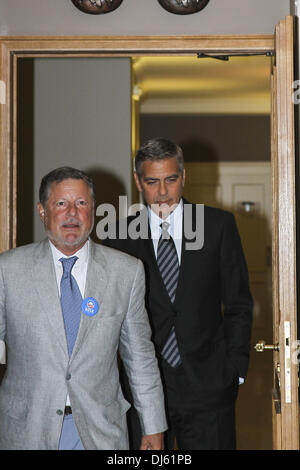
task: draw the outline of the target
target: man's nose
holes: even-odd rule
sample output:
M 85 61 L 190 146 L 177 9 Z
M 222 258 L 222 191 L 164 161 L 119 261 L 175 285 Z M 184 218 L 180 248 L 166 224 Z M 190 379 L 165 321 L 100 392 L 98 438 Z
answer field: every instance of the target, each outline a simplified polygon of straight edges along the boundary
M 72 216 L 75 216 L 77 214 L 77 210 L 78 210 L 77 206 L 75 202 L 70 202 L 68 205 L 68 214 Z
M 160 184 L 160 195 L 163 196 L 167 194 L 167 187 L 166 183 L 162 181 Z

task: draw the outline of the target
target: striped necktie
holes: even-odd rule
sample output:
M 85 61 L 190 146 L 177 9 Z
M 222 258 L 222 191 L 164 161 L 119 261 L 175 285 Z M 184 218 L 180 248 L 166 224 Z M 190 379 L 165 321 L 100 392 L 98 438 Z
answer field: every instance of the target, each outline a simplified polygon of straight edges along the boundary
M 63 315 L 68 347 L 69 356 L 71 356 L 77 335 L 81 316 L 81 311 L 82 297 L 77 283 L 74 277 L 71 273 L 73 267 L 78 258 L 79 257 L 74 256 L 69 258 L 60 258 L 63 268 L 63 273 L 60 284 L 61 300 L 61 304 Z
M 157 259 L 157 263 L 168 294 L 172 303 L 174 302 L 178 280 L 179 272 L 179 266 L 176 248 L 172 237 L 169 235 L 168 230 L 170 224 L 166 222 L 161 223 L 162 233 L 158 243 Z M 175 332 L 175 328 L 173 325 L 166 342 L 162 350 L 162 355 L 167 362 L 173 367 L 177 367 L 181 364 L 181 360 L 178 348 L 178 345 Z

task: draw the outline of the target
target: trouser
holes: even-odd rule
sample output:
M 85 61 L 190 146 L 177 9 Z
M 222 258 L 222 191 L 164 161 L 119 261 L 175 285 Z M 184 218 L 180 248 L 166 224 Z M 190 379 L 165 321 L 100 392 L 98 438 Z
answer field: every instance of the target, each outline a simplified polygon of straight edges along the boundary
M 168 364 L 162 363 L 162 370 L 168 425 L 168 429 L 165 433 L 165 450 L 173 450 L 175 445 L 175 438 L 178 449 L 183 450 L 234 450 L 236 446 L 235 419 L 235 402 L 209 410 L 203 410 L 196 400 L 191 401 L 188 396 L 190 392 L 188 388 L 183 369 L 181 367 L 177 369 L 172 369 Z M 141 431 L 138 416 L 133 406 L 128 413 L 128 423 L 130 446 L 131 449 L 139 449 L 141 438 Z
M 85 450 L 80 439 L 72 414 L 65 416 L 64 417 L 62 428 L 59 445 L 59 450 Z

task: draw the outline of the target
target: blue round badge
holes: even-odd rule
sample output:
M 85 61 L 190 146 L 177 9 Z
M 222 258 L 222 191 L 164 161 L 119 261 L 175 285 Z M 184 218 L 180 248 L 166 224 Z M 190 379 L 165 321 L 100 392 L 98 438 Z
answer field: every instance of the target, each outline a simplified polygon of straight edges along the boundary
M 85 299 L 84 299 L 82 303 L 82 310 L 84 314 L 88 316 L 92 316 L 96 315 L 99 309 L 99 305 L 97 301 L 93 297 L 89 297 Z

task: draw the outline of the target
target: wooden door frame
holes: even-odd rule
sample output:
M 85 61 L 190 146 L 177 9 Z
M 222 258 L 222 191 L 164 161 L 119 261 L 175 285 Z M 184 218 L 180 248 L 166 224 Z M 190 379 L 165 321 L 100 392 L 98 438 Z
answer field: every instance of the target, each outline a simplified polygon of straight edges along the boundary
M 1 225 L 0 238 L 0 252 L 16 247 L 17 219 L 16 221 L 17 207 L 16 182 L 17 160 L 17 58 L 66 57 L 128 57 L 146 55 L 171 55 L 194 56 L 200 52 L 205 54 L 218 55 L 229 54 L 234 55 L 258 53 L 262 54 L 273 53 L 277 47 L 275 43 L 275 35 L 252 35 L 250 36 L 158 36 L 152 37 L 146 36 L 116 37 L 77 37 L 48 36 L 40 37 L 0 37 L 0 130 L 1 134 L 0 149 L 0 221 Z M 289 212 L 285 220 L 289 220 L 293 224 L 295 220 L 288 208 L 295 202 L 294 188 L 279 186 L 277 177 L 279 169 L 289 178 L 293 177 L 293 168 L 288 167 L 286 173 L 283 169 L 284 163 L 284 152 L 288 152 L 290 163 L 292 159 L 293 148 L 283 148 L 291 134 L 291 116 L 288 112 L 281 117 L 286 123 L 287 134 L 278 137 L 283 140 L 282 159 L 274 170 L 273 198 L 275 207 Z M 293 264 L 291 269 L 295 269 L 295 239 L 293 234 L 292 244 L 284 243 L 280 253 L 281 259 L 286 259 Z M 275 216 L 273 226 L 274 248 L 276 252 L 276 244 L 281 243 L 279 222 Z M 296 431 L 296 436 L 289 441 L 284 440 L 283 448 L 298 448 L 298 428 L 293 427 L 292 434 Z M 281 83 L 277 90 L 277 101 L 279 108 L 283 101 L 280 94 L 284 94 L 284 80 L 285 70 L 280 71 Z M 274 268 L 276 300 L 282 294 L 277 290 L 278 278 L 281 269 L 279 264 L 279 272 Z M 291 26 L 293 17 L 287 17 L 281 24 L 282 32 L 285 24 Z M 298 413 L 297 403 L 293 403 L 292 408 L 287 405 L 287 409 L 291 409 L 293 413 Z M 288 319 L 289 299 L 283 307 Z M 283 425 L 291 424 L 292 415 L 290 412 L 288 419 Z M 290 288 L 293 276 L 287 280 L 286 286 Z M 284 191 L 284 202 L 279 192 Z M 296 373 L 293 368 L 293 376 L 295 381 Z M 290 67 L 290 57 L 286 66 Z M 277 308 L 276 301 L 273 308 Z
M 5 90 L 5 97 L 0 97 L 0 125 L 1 132 L 0 153 L 0 181 L 1 185 L 0 214 L 1 231 L 0 236 L 0 252 L 16 246 L 16 233 L 17 229 L 16 208 L 17 117 L 17 58 L 28 57 L 34 58 L 49 57 L 126 57 L 144 55 L 176 55 L 191 56 L 201 52 L 208 54 L 235 54 L 266 53 L 274 51 L 274 35 L 269 35 L 255 36 L 176 36 L 172 37 L 162 36 L 151 37 L 147 36 L 121 37 L 30 37 L 0 37 L 0 78 L 2 86 Z
M 275 35 L 275 43 L 276 57 L 272 68 L 271 87 L 272 102 L 271 119 L 271 129 L 273 180 L 273 236 L 272 240 L 273 252 L 273 325 L 274 332 L 273 343 L 279 345 L 279 351 L 274 353 L 274 392 L 276 392 L 276 382 L 280 383 L 280 395 L 273 396 L 273 440 L 275 449 L 299 449 L 298 359 L 297 340 L 297 302 L 296 263 L 296 183 L 294 119 L 293 88 L 294 74 L 293 45 L 294 26 L 292 17 L 288 17 L 276 26 Z M 279 397 L 280 413 L 276 412 L 276 402 Z M 278 363 L 281 368 L 278 372 Z

